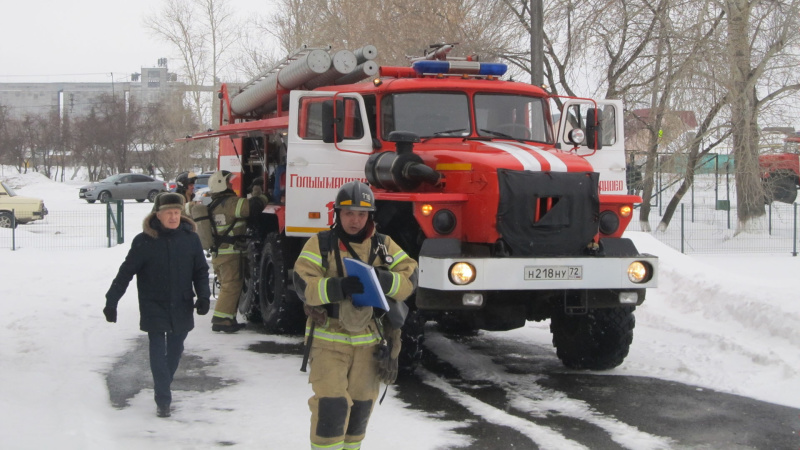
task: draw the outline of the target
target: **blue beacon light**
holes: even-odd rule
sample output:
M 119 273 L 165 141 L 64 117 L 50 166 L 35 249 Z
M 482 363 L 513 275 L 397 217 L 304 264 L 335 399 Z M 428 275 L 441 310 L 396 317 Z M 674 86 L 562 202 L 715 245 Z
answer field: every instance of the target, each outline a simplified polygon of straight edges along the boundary
M 412 68 L 419 74 L 469 74 L 487 76 L 502 76 L 507 70 L 507 65 L 502 63 L 483 63 L 471 61 L 445 61 L 423 60 L 412 63 Z

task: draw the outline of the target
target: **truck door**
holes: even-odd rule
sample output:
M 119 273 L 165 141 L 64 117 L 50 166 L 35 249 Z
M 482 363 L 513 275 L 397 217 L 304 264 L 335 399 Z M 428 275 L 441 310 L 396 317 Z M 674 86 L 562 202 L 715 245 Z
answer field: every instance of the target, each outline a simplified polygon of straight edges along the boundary
M 359 94 L 312 91 L 292 91 L 290 95 L 290 108 L 287 151 L 286 190 L 286 234 L 292 236 L 308 236 L 329 228 L 333 221 L 333 204 L 337 192 L 341 185 L 354 180 L 366 181 L 364 169 L 368 156 L 374 152 L 363 98 Z
M 587 99 L 570 99 L 563 104 L 559 126 L 558 141 L 561 149 L 568 150 L 575 147 L 568 139 L 568 133 L 575 128 L 587 129 L 587 113 L 590 108 L 596 108 L 601 111 L 599 137 L 603 148 L 596 150 L 590 149 L 584 140 L 576 149 L 577 154 L 586 158 L 592 165 L 595 171 L 599 173 L 599 194 L 627 194 L 625 164 L 625 145 L 623 121 L 623 109 L 622 102 L 618 100 L 603 100 L 595 102 Z

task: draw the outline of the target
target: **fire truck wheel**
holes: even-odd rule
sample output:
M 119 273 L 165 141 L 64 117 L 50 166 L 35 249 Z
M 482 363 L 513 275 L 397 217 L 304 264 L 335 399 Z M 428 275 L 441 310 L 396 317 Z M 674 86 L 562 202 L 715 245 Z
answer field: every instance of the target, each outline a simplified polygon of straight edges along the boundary
M 613 368 L 621 364 L 627 355 L 632 341 L 635 322 L 633 313 L 634 307 L 616 307 L 618 308 L 589 309 L 586 314 L 574 315 L 567 315 L 562 308 L 557 308 L 552 317 L 550 327 L 558 357 L 566 367 L 578 370 L 605 370 Z
M 260 268 L 259 263 L 260 259 L 261 243 L 259 240 L 251 239 L 248 242 L 245 260 L 241 269 L 243 277 L 243 286 L 238 308 L 239 312 L 250 322 L 259 323 L 263 322 L 261 317 L 258 293 L 260 289 Z
M 266 237 L 262 250 L 259 268 L 260 279 L 259 284 L 259 307 L 264 328 L 268 333 L 287 334 L 298 334 L 303 331 L 305 323 L 305 317 L 302 306 L 302 302 L 294 297 L 295 294 L 287 289 L 288 265 L 294 262 L 287 254 L 282 243 L 282 237 L 277 233 L 269 233 Z
M 415 308 L 409 311 L 406 321 L 402 328 L 402 346 L 398 361 L 399 371 L 402 374 L 408 374 L 414 371 L 422 359 L 423 349 L 425 317 Z

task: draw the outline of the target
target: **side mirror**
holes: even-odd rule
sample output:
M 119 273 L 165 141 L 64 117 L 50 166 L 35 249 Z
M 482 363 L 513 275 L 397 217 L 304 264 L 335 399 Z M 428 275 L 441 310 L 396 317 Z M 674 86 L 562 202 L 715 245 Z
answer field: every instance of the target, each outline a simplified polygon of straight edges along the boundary
M 602 148 L 602 140 L 601 136 L 602 126 L 602 111 L 594 108 L 590 108 L 587 110 L 586 125 L 586 145 L 593 150 L 598 150 Z
M 334 102 L 331 100 L 327 100 L 322 103 L 322 140 L 326 143 L 342 142 L 344 133 L 343 124 L 344 109 L 341 101 L 336 101 L 336 116 L 334 119 Z

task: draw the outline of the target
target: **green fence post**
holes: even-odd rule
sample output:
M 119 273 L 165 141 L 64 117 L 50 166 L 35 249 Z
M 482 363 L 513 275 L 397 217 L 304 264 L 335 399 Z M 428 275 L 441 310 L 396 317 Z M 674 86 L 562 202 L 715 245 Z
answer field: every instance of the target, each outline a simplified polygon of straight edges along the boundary
M 110 205 L 109 203 L 106 203 L 106 224 L 107 244 L 107 248 L 111 248 L 111 222 L 113 219 L 111 212 Z
M 772 203 L 767 204 L 768 212 L 768 234 L 771 235 L 772 227 Z
M 16 225 L 16 219 L 15 208 L 10 211 L 12 212 L 11 223 L 12 245 L 12 251 L 16 250 L 15 240 L 16 234 L 15 235 Z
M 121 244 L 124 243 L 124 209 L 122 200 L 117 200 L 117 226 L 118 224 L 117 231 L 117 244 Z
M 797 234 L 798 227 L 797 210 L 797 203 L 793 204 L 794 217 L 793 236 L 793 249 L 792 256 L 796 257 L 798 255 L 797 248 L 797 239 L 798 241 Z
M 684 203 L 681 203 L 681 253 L 685 254 L 684 247 L 684 237 L 685 239 L 684 230 L 685 225 L 684 212 Z

